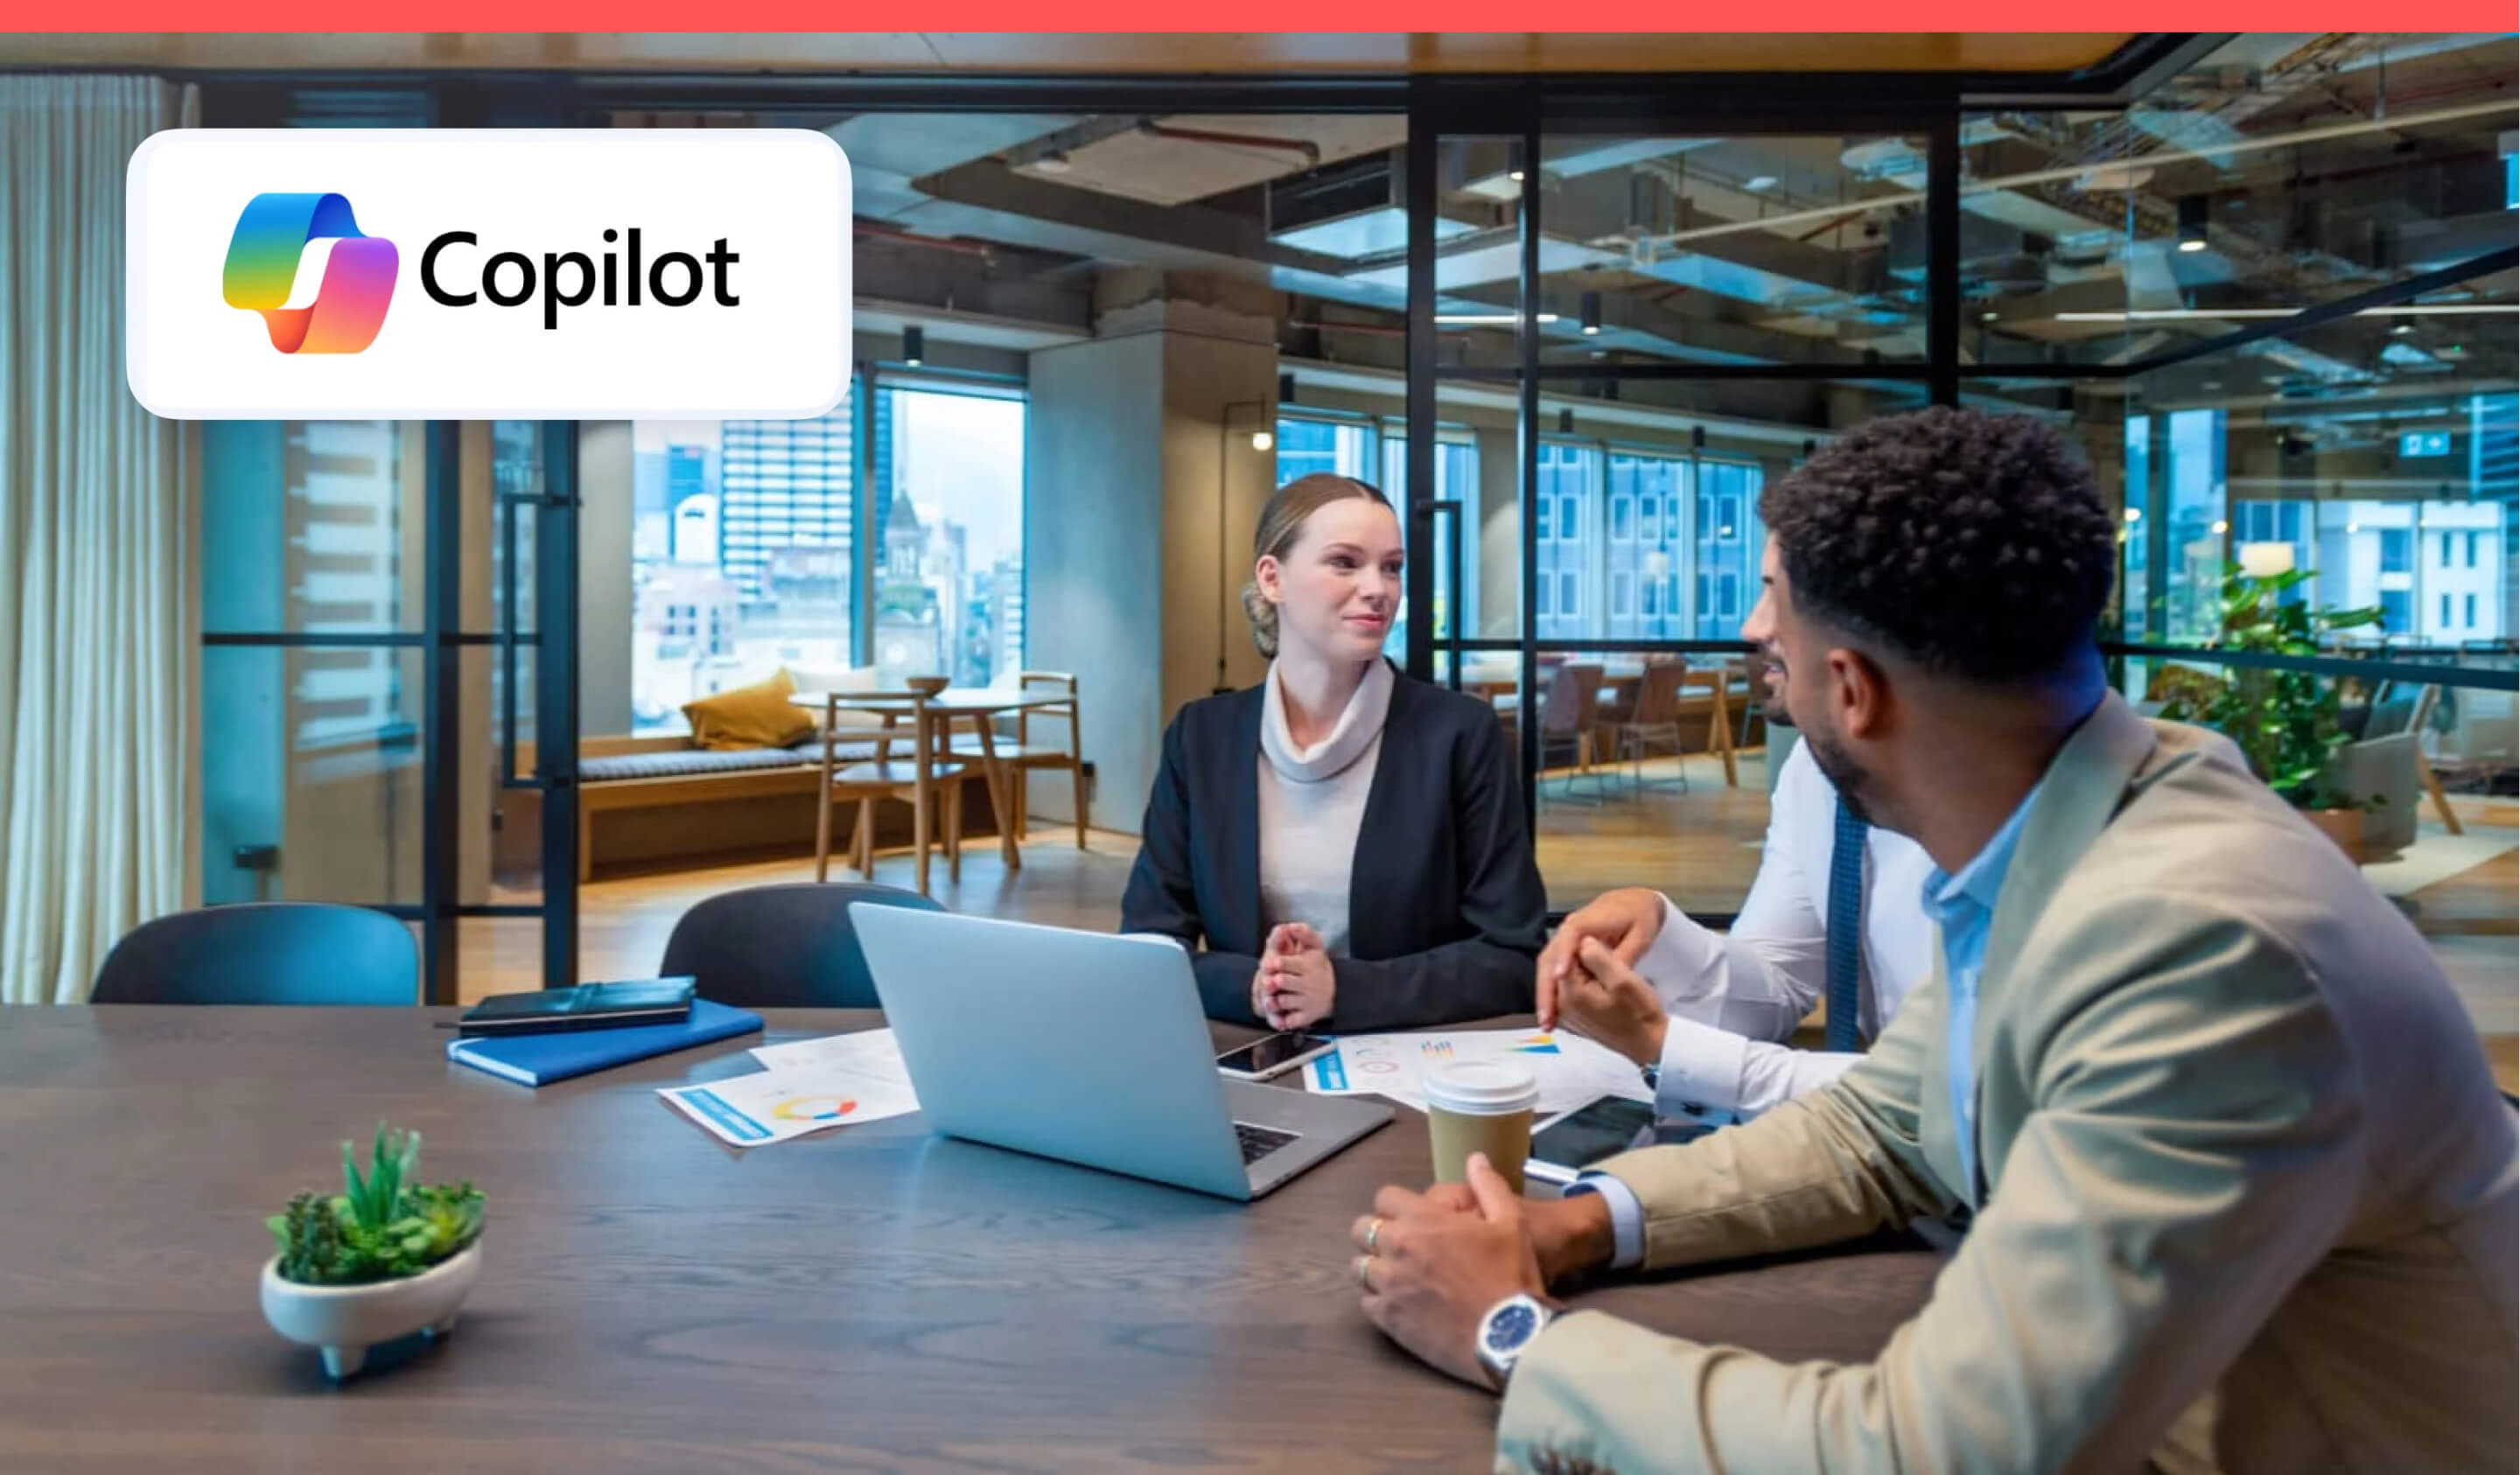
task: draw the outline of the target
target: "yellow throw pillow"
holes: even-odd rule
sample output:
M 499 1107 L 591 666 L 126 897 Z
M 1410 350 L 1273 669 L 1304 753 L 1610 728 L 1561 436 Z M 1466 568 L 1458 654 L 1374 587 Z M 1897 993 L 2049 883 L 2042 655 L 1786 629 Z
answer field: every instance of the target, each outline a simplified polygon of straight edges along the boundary
M 768 680 L 719 693 L 685 705 L 682 710 L 690 726 L 695 746 L 714 751 L 786 746 L 811 735 L 817 729 L 813 715 L 789 700 L 796 688 L 784 668 Z

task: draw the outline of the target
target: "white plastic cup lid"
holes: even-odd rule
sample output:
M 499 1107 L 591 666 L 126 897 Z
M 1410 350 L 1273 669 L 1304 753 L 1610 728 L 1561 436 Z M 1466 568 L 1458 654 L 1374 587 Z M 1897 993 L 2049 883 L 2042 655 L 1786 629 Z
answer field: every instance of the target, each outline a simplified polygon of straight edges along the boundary
M 1503 1115 L 1536 1108 L 1539 1091 L 1535 1076 L 1526 1067 L 1499 1060 L 1471 1060 L 1433 1067 L 1424 1072 L 1422 1083 L 1429 1104 L 1462 1115 Z

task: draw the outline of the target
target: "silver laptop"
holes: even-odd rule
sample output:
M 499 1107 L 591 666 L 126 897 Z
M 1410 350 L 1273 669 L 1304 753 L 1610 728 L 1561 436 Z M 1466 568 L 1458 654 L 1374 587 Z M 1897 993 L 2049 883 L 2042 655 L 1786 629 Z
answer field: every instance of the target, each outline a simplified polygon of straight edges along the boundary
M 1170 939 L 1083 932 L 860 902 L 849 909 L 870 971 L 928 1123 L 938 1133 L 1234 1198 L 1254 1199 L 1388 1122 L 1394 1111 L 1384 1103 L 1231 1080 L 1220 1074 L 1188 954 Z

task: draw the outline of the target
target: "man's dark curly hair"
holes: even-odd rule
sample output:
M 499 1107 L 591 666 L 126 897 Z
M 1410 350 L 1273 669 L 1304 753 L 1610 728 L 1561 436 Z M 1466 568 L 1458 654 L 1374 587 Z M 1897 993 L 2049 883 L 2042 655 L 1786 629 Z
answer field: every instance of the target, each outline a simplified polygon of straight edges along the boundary
M 1778 544 L 1795 606 L 1937 674 L 1995 685 L 2051 673 L 2092 644 L 2115 575 L 2115 529 L 2091 469 L 2054 430 L 2037 420 L 1939 407 L 1870 422 L 1822 450 L 1764 492 L 1760 511 Z

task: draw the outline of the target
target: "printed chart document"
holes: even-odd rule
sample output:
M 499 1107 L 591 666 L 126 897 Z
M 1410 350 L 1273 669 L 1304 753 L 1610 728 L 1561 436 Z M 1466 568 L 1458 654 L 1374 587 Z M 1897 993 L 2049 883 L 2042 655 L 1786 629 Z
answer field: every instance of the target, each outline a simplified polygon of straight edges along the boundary
M 1314 1059 L 1303 1070 L 1307 1090 L 1324 1095 L 1377 1094 L 1423 1111 L 1426 1107 L 1420 1075 L 1425 1068 L 1458 1060 L 1504 1058 L 1531 1069 L 1540 1087 L 1539 1114 L 1545 1116 L 1574 1109 L 1601 1095 L 1615 1095 L 1649 1103 L 1653 1096 L 1634 1063 L 1599 1044 L 1566 1032 L 1507 1030 L 1417 1032 L 1342 1037 L 1334 1050 Z
M 659 1094 L 721 1140 L 738 1146 L 761 1145 L 831 1128 L 917 1112 L 919 1104 L 889 1029 L 755 1048 L 751 1052 L 769 1068 L 755 1074 L 701 1085 L 661 1089 Z

